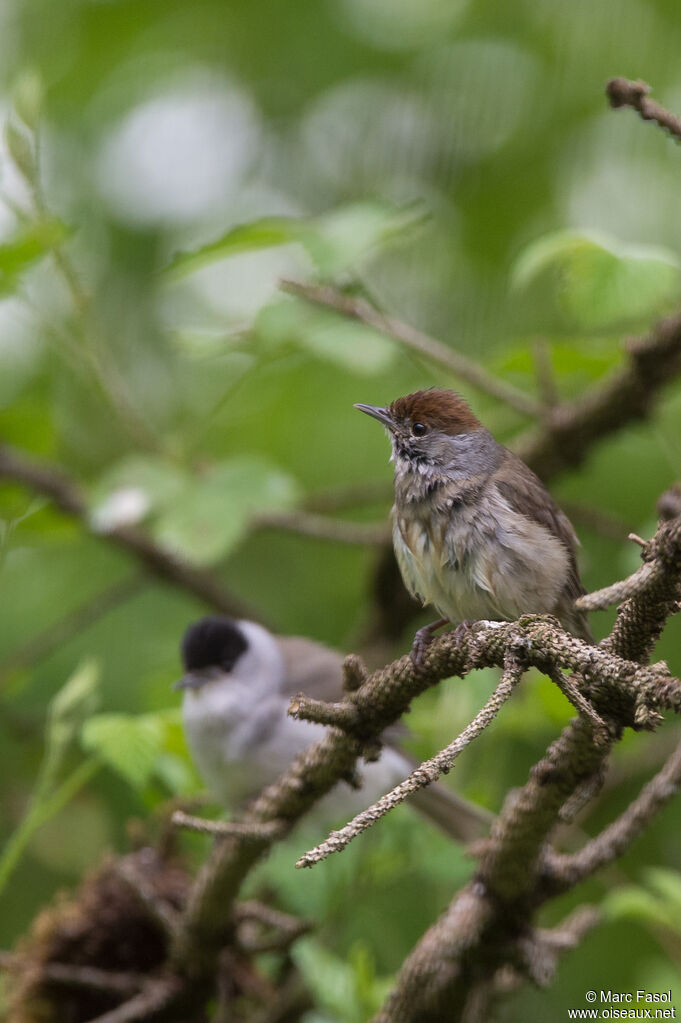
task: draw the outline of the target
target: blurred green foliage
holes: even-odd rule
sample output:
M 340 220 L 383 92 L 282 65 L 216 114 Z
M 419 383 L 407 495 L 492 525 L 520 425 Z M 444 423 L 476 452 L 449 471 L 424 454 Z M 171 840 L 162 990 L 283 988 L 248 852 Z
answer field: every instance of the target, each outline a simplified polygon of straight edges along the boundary
M 384 402 L 417 387 L 458 382 L 376 332 L 277 291 L 279 277 L 315 278 L 346 286 L 474 358 L 519 388 L 535 391 L 537 343 L 548 348 L 560 397 L 574 398 L 620 363 L 622 331 L 639 331 L 680 301 L 681 221 L 676 212 L 681 155 L 672 142 L 627 111 L 608 112 L 602 88 L 612 73 L 650 80 L 660 101 L 681 110 L 681 23 L 673 0 L 553 2 L 342 0 L 225 4 L 216 0 L 116 0 L 106 3 L 9 0 L 0 11 L 0 70 L 6 127 L 0 161 L 0 430 L 3 440 L 62 465 L 86 490 L 94 533 L 122 521 L 139 523 L 161 542 L 214 572 L 273 627 L 350 648 L 368 625 L 376 551 L 250 526 L 254 511 L 291 509 L 325 492 L 384 480 L 386 492 L 338 514 L 384 522 L 390 501 L 386 440 L 350 408 L 355 401 Z M 0 750 L 0 843 L 21 843 L 15 880 L 3 893 L 0 945 L 8 946 L 59 887 L 72 884 L 108 847 L 125 848 L 126 821 L 199 786 L 183 746 L 171 684 L 179 672 L 177 649 L 182 630 L 205 610 L 195 599 L 149 579 L 131 586 L 93 621 L 86 612 L 100 595 L 139 577 L 139 565 L 17 485 L 0 490 Z M 303 875 L 291 868 L 305 837 L 292 838 L 248 883 L 255 892 L 267 885 L 276 903 L 319 921 L 319 932 L 298 949 L 299 964 L 319 998 L 316 1019 L 360 1021 L 378 1004 L 392 971 L 472 869 L 462 853 L 401 809 L 340 857 Z M 549 993 L 522 992 L 505 1003 L 502 1019 L 555 1018 L 593 987 L 664 989 L 678 982 L 678 944 L 666 939 L 679 886 L 678 808 L 671 807 L 608 877 L 596 879 L 546 912 L 551 923 L 582 899 L 605 900 L 610 922 L 567 958 Z M 586 587 L 602 586 L 636 567 L 638 551 L 623 539 L 630 530 L 650 535 L 658 493 L 681 475 L 681 386 L 673 384 L 655 415 L 595 448 L 580 470 L 551 484 L 558 499 L 605 515 L 608 530 L 577 514 Z M 548 680 L 530 676 L 489 732 L 460 760 L 454 782 L 494 810 L 571 714 Z M 97 771 L 56 818 L 30 835 L 54 758 L 58 692 L 87 656 L 100 664 L 99 713 L 77 728 L 50 776 L 50 791 L 88 764 Z M 410 719 L 414 751 L 430 753 L 466 724 L 495 683 L 491 672 L 440 685 L 417 703 Z M 650 769 L 662 735 L 625 742 L 614 761 L 622 779 L 585 824 L 591 832 L 624 807 Z M 472 392 L 473 407 L 501 440 L 511 441 L 526 424 L 517 412 Z M 679 621 L 670 624 L 657 653 L 681 672 Z M 192 839 L 187 847 L 198 862 L 206 844 Z M 602 635 L 611 615 L 593 619 Z

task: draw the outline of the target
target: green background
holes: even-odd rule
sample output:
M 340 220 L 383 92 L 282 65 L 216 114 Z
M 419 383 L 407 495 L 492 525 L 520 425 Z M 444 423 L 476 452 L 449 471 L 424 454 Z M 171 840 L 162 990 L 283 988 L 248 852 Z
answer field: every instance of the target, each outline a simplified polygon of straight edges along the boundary
M 143 524 L 160 540 L 211 570 L 275 630 L 308 635 L 349 651 L 366 635 L 379 550 L 249 526 L 254 512 L 295 508 L 318 495 L 357 484 L 373 485 L 373 497 L 338 513 L 356 521 L 385 523 L 390 501 L 387 439 L 351 407 L 354 401 L 380 404 L 417 387 L 461 383 L 394 342 L 277 292 L 279 277 L 319 278 L 361 290 L 386 311 L 432 334 L 522 389 L 536 394 L 535 350 L 550 352 L 560 398 L 575 397 L 622 362 L 622 338 L 642 331 L 681 299 L 680 151 L 660 130 L 606 104 L 603 85 L 612 74 L 646 79 L 661 102 L 681 112 L 681 18 L 674 2 L 623 2 L 334 0 L 323 2 L 16 2 L 0 8 L 0 72 L 4 117 L 14 128 L 0 157 L 0 434 L 5 441 L 64 466 L 86 490 L 95 523 L 115 513 L 111 494 L 133 485 L 149 504 Z M 72 885 L 109 848 L 125 850 L 128 818 L 146 818 L 164 798 L 199 787 L 181 743 L 171 684 L 180 672 L 178 645 L 183 629 L 206 610 L 194 599 L 148 579 L 98 619 L 43 650 L 35 639 L 113 585 L 140 574 L 132 560 L 18 487 L 1 486 L 0 641 L 0 841 L 18 827 L 39 771 L 48 703 L 86 657 L 100 670 L 99 714 L 149 715 L 141 725 L 122 718 L 108 748 L 92 729 L 70 745 L 59 767 L 65 778 L 92 751 L 105 765 L 66 807 L 35 833 L 2 900 L 0 945 L 8 948 L 57 889 Z M 299 956 L 308 978 L 324 978 L 316 1020 L 365 1020 L 406 953 L 472 869 L 472 862 L 402 809 L 337 859 L 301 875 L 290 868 L 305 839 L 291 839 L 250 883 L 272 885 L 276 904 L 321 921 Z M 587 988 L 677 990 L 681 956 L 678 806 L 672 805 L 613 870 L 548 908 L 543 923 L 555 922 L 581 900 L 605 904 L 609 920 L 567 956 L 550 991 L 515 993 L 499 1012 L 503 1021 L 564 1018 L 567 1009 L 583 1007 Z M 629 531 L 652 535 L 657 496 L 681 475 L 681 386 L 672 384 L 652 417 L 595 446 L 579 470 L 551 481 L 552 492 L 570 511 L 581 538 L 583 580 L 590 590 L 633 571 L 639 550 L 625 539 Z M 495 811 L 570 716 L 570 707 L 545 679 L 529 676 L 500 718 L 461 759 L 452 779 L 460 789 Z M 495 682 L 490 673 L 443 683 L 417 703 L 410 718 L 413 748 L 424 755 L 446 744 L 469 720 Z M 655 736 L 628 736 L 615 756 L 614 782 L 582 825 L 592 833 L 625 806 L 674 742 L 673 722 Z M 463 385 L 474 409 L 500 440 L 511 444 L 529 424 L 519 413 Z M 681 672 L 679 620 L 671 622 L 656 652 Z M 40 187 L 27 160 L 39 125 Z M 176 258 L 222 237 L 222 243 L 196 260 Z M 599 638 L 613 616 L 592 617 Z M 189 855 L 199 859 L 205 846 L 190 842 Z M 408 649 L 407 633 L 391 652 Z

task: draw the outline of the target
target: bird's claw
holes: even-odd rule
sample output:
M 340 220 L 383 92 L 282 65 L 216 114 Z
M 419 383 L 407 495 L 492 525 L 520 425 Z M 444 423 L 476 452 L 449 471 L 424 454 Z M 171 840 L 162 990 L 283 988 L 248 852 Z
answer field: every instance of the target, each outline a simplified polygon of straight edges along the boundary
M 419 629 L 416 633 L 412 644 L 411 653 L 411 659 L 414 666 L 417 669 L 421 668 L 423 663 L 426 651 L 432 642 L 436 631 L 444 625 L 448 624 L 448 620 L 443 618 L 429 624 Z

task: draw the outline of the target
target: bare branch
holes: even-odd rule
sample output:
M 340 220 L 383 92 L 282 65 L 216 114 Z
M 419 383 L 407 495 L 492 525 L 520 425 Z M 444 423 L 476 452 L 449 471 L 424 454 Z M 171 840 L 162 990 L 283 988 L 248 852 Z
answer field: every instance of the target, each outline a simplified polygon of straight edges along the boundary
M 621 369 L 574 400 L 557 406 L 530 431 L 511 446 L 544 482 L 563 471 L 579 465 L 594 446 L 629 423 L 648 416 L 660 393 L 681 371 L 681 312 L 658 322 L 645 337 L 628 341 L 625 346 L 626 360 Z
M 163 900 L 159 899 L 156 889 L 150 880 L 148 874 L 139 868 L 138 861 L 135 856 L 129 856 L 113 861 L 112 869 L 124 881 L 146 912 L 151 920 L 155 923 L 168 940 L 172 940 L 177 928 L 179 916 L 176 910 Z M 142 850 L 137 855 L 143 854 L 146 850 Z
M 291 717 L 338 728 L 351 734 L 361 728 L 364 723 L 361 714 L 356 707 L 347 701 L 339 702 L 329 702 L 307 697 L 303 693 L 299 693 L 290 700 L 288 712 Z
M 157 1013 L 165 1009 L 178 998 L 182 991 L 182 986 L 175 977 L 163 977 L 156 979 L 148 980 L 143 989 L 129 1000 L 90 1021 L 90 1023 L 133 1023 L 140 1020 L 150 1019 Z
M 385 316 L 369 303 L 363 299 L 348 295 L 330 285 L 316 285 L 285 279 L 279 282 L 283 290 L 314 304 L 330 308 L 349 318 L 361 321 L 439 365 L 443 369 L 483 392 L 489 394 L 525 415 L 536 417 L 541 413 L 542 405 L 533 398 L 489 373 L 479 364 L 439 341 L 392 317 Z
M 603 610 L 620 603 L 627 598 L 634 596 L 643 591 L 654 577 L 662 572 L 663 568 L 658 562 L 642 564 L 633 574 L 626 579 L 589 594 L 586 594 L 575 601 L 575 606 L 586 611 Z
M 560 669 L 553 667 L 549 673 L 550 677 L 566 697 L 591 726 L 594 734 L 594 739 L 605 747 L 609 746 L 612 737 L 606 724 L 587 699 L 582 695 L 575 680 L 567 678 Z
M 374 546 L 386 543 L 390 537 L 390 530 L 386 523 L 375 524 L 354 522 L 301 511 L 291 512 L 271 512 L 258 514 L 253 520 L 252 529 L 272 529 L 295 533 L 312 538 L 353 545 Z
M 313 926 L 310 922 L 280 911 L 255 900 L 243 901 L 234 906 L 234 917 L 239 926 L 237 935 L 240 947 L 252 954 L 286 949 L 297 939 L 311 930 Z M 254 934 L 254 925 L 259 925 L 269 930 L 269 934 Z
M 634 81 L 621 77 L 616 77 L 609 80 L 606 86 L 606 93 L 613 108 L 628 106 L 636 110 L 643 119 L 655 122 L 677 140 L 681 140 L 681 120 L 655 101 L 647 98 L 651 88 L 644 81 Z
M 536 381 L 543 405 L 548 409 L 557 406 L 560 402 L 552 361 L 551 344 L 544 338 L 537 338 L 532 345 Z
M 620 655 L 629 659 L 642 662 L 649 658 L 655 643 L 660 635 L 669 616 L 677 612 L 681 574 L 681 516 L 662 523 L 642 555 L 646 564 L 662 566 L 663 570 L 653 569 L 648 576 L 645 586 L 638 588 L 619 608 L 615 624 L 610 636 L 603 642 L 602 647 L 615 651 Z
M 557 890 L 564 890 L 572 887 L 601 868 L 618 858 L 681 789 L 681 743 L 679 743 L 662 768 L 644 787 L 638 796 L 619 817 L 579 851 L 571 855 L 547 853 L 546 865 L 550 875 L 550 884 Z
M 264 822 L 238 821 L 216 821 L 191 815 L 179 810 L 172 814 L 172 823 L 176 826 L 215 836 L 232 837 L 244 840 L 271 840 L 280 836 L 286 830 L 285 823 L 275 820 Z
M 60 985 L 111 992 L 127 998 L 138 991 L 146 983 L 146 977 L 141 974 L 111 971 L 90 966 L 67 963 L 37 961 L 24 957 L 5 952 L 0 952 L 0 969 L 15 973 L 21 973 L 25 971 L 37 971 L 42 980 Z
M 133 576 L 113 584 L 93 596 L 63 616 L 33 637 L 25 644 L 8 655 L 0 665 L 0 689 L 6 684 L 12 672 L 24 670 L 39 662 L 60 646 L 120 605 L 136 596 L 143 589 L 145 581 L 142 576 Z

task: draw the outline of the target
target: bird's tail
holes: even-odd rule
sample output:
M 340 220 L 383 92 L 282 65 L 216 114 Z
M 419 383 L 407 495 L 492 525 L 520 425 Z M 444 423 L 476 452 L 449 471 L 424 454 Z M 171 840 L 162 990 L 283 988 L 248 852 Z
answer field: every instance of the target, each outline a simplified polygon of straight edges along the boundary
M 435 782 L 413 793 L 408 801 L 418 812 L 435 824 L 447 835 L 462 843 L 468 843 L 476 840 L 487 834 L 494 816 L 492 813 L 466 800 L 441 784 Z

